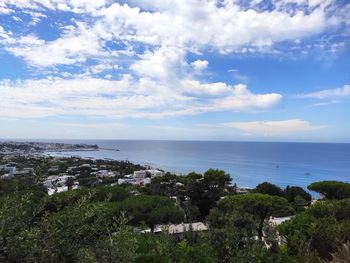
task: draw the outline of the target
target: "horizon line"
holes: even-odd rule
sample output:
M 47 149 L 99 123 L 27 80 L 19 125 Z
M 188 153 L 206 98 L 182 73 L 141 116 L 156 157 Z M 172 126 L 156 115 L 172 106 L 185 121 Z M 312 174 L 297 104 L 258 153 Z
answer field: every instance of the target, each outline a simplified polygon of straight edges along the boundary
M 27 142 L 44 140 L 47 141 L 58 141 L 62 140 L 71 141 L 157 141 L 190 142 L 223 142 L 246 143 L 307 143 L 312 144 L 310 143 L 319 144 L 350 144 L 350 141 L 342 141 L 344 142 L 336 141 L 286 141 L 278 140 L 274 141 L 266 140 L 267 141 L 261 140 L 238 140 L 216 139 L 217 140 L 211 139 L 117 139 L 113 138 L 103 139 L 90 138 L 88 139 L 84 138 L 80 139 L 76 138 L 1 138 L 0 136 L 0 141 L 18 141 Z

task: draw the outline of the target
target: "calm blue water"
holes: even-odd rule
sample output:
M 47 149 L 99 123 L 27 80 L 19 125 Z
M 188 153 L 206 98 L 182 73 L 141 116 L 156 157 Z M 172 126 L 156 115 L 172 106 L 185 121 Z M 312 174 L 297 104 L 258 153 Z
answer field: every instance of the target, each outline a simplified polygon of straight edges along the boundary
M 108 148 L 119 149 L 120 151 L 109 151 L 103 150 L 95 152 L 76 152 L 66 153 L 62 155 L 79 155 L 83 157 L 104 158 L 110 158 L 120 160 L 127 160 L 137 163 L 146 164 L 179 174 L 184 174 L 192 171 L 203 172 L 210 168 L 217 168 L 225 170 L 239 186 L 254 187 L 261 182 L 268 181 L 283 187 L 287 185 L 296 185 L 305 187 L 312 182 L 323 180 L 337 180 L 350 182 L 350 144 L 314 143 L 281 143 L 259 142 L 215 142 L 193 141 L 134 141 L 117 140 L 113 141 L 73 141 L 75 142 L 96 143 L 102 148 Z

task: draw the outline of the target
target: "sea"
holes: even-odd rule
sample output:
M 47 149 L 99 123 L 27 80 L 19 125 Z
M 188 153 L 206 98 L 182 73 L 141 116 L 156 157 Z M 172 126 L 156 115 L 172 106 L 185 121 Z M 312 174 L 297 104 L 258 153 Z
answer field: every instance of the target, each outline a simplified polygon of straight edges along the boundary
M 175 141 L 141 140 L 115 140 L 79 141 L 65 140 L 59 142 L 96 144 L 102 149 L 98 151 L 87 151 L 61 152 L 47 153 L 56 156 L 79 156 L 84 158 L 126 160 L 136 163 L 145 165 L 182 175 L 193 171 L 202 173 L 211 168 L 223 170 L 232 177 L 232 182 L 241 187 L 254 188 L 257 184 L 267 181 L 282 187 L 291 186 L 300 186 L 306 189 L 310 183 L 325 180 L 333 180 L 350 182 L 350 143 L 300 143 L 278 142 L 235 142 L 213 141 Z M 102 148 L 114 149 L 120 151 L 106 150 Z

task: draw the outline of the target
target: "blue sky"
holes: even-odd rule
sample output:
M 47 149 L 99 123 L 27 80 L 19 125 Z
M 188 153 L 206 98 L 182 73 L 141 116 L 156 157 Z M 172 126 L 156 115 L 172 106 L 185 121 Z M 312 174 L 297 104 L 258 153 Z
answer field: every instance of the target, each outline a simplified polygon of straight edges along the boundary
M 350 5 L 347 1 L 325 0 L 219 1 L 209 0 L 146 0 L 142 1 L 82 0 L 0 0 L 0 138 L 91 139 L 153 139 L 286 141 L 350 142 Z

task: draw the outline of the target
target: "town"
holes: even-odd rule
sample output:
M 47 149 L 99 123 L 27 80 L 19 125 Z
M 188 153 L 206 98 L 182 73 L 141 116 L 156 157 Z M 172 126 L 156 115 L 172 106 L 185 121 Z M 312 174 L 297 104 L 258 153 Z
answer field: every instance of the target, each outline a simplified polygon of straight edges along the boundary
M 0 173 L 1 179 L 9 179 L 27 176 L 37 178 L 39 174 L 43 185 L 49 195 L 60 192 L 77 189 L 81 186 L 93 187 L 99 184 L 121 185 L 126 184 L 143 186 L 142 185 L 150 184 L 152 178 L 164 175 L 164 172 L 160 170 L 133 164 L 127 161 L 99 160 L 86 159 L 75 156 L 73 157 L 54 157 L 43 154 L 50 151 L 94 150 L 98 149 L 98 145 L 50 143 L 35 143 L 31 142 L 27 143 L 9 142 L 0 144 Z
M 41 142 L 29 142 L 9 141 L 4 142 L 0 142 L 0 153 L 9 157 L 16 155 L 22 155 L 31 154 L 29 155 L 37 154 L 41 154 L 45 152 L 54 152 L 75 151 L 95 151 L 99 150 L 98 145 L 94 144 L 93 145 L 87 144 L 71 144 L 63 143 Z

